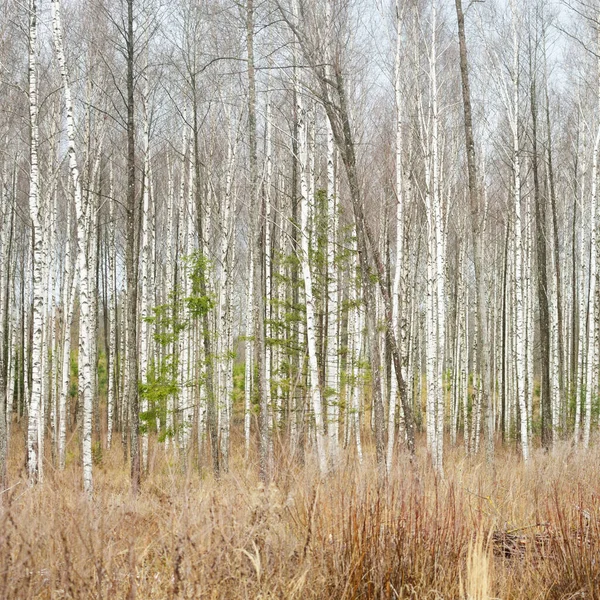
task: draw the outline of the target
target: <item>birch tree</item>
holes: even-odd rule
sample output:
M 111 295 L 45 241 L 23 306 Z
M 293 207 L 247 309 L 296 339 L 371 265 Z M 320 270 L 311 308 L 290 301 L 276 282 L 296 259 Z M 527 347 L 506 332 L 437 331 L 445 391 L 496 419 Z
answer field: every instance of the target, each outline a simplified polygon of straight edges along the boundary
M 77 219 L 77 249 L 79 277 L 80 331 L 80 353 L 83 349 L 83 355 L 79 357 L 80 388 L 83 396 L 83 436 L 82 449 L 84 490 L 88 493 L 92 492 L 92 371 L 90 352 L 90 309 L 88 295 L 89 288 L 86 249 L 87 244 L 86 233 L 86 215 L 83 205 L 75 142 L 75 127 L 73 113 L 73 105 L 63 43 L 60 0 L 53 0 L 52 5 L 53 29 L 54 44 L 61 75 L 67 127 L 69 166 L 74 193 Z
M 42 424 L 40 420 L 40 411 L 42 400 L 42 374 L 41 370 L 44 300 L 42 275 L 44 258 L 43 253 L 43 230 L 42 226 L 43 206 L 39 191 L 39 172 L 38 155 L 39 143 L 37 63 L 38 47 L 38 10 L 36 0 L 29 0 L 29 90 L 28 94 L 29 106 L 30 134 L 29 212 L 33 225 L 33 329 L 31 350 L 32 362 L 32 378 L 31 395 L 29 399 L 29 409 L 27 445 L 28 449 L 28 470 L 30 481 L 35 482 L 38 477 L 41 462 L 43 458 L 39 453 Z

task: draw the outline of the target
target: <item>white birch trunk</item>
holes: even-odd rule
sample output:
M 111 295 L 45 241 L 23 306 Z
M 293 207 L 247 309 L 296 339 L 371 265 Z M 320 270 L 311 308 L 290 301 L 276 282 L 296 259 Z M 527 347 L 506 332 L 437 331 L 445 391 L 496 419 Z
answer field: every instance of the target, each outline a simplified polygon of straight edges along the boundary
M 220 347 L 218 364 L 219 370 L 219 392 L 220 400 L 219 407 L 221 412 L 220 423 L 220 438 L 222 467 L 226 473 L 229 467 L 229 436 L 231 416 L 231 410 L 229 392 L 229 382 L 234 374 L 230 370 L 231 361 L 230 357 L 231 351 L 229 336 L 229 332 L 231 328 L 231 293 L 230 256 L 233 249 L 231 245 L 233 238 L 230 232 L 231 225 L 233 173 L 236 153 L 236 143 L 233 139 L 233 133 L 230 129 L 225 188 L 225 199 L 220 227 L 221 233 L 220 255 L 221 275 L 219 282 L 219 330 L 217 336 Z
M 592 164 L 592 174 L 589 219 L 590 256 L 588 286 L 589 292 L 587 307 L 588 324 L 586 346 L 586 362 L 585 409 L 583 433 L 583 442 L 584 448 L 588 449 L 590 438 L 592 403 L 594 392 L 597 347 L 596 334 L 596 307 L 595 309 L 597 278 L 597 255 L 598 241 L 597 210 L 598 166 L 600 143 L 600 125 L 597 132 L 593 153 Z
M 265 403 L 270 414 L 267 418 L 269 429 L 268 440 L 272 443 L 273 412 L 272 397 L 272 329 L 271 325 L 272 313 L 272 223 L 272 174 L 273 170 L 272 153 L 271 91 L 267 90 L 266 108 L 265 137 L 265 180 L 264 184 L 265 200 L 265 327 L 264 361 L 265 369 L 265 388 L 264 392 L 266 397 Z M 275 419 L 278 423 L 281 415 L 275 414 Z
M 116 329 L 117 325 L 116 267 L 115 221 L 114 203 L 114 189 L 112 163 L 110 169 L 109 197 L 109 229 L 108 252 L 108 291 L 107 296 L 109 304 L 108 311 L 109 340 L 108 373 L 107 406 L 107 448 L 111 449 L 114 424 L 114 415 L 117 369 L 117 333 Z
M 445 405 L 443 377 L 445 342 L 445 257 L 444 220 L 442 214 L 442 207 L 440 175 L 438 90 L 437 77 L 437 64 L 436 7 L 434 1 L 433 12 L 433 31 L 431 68 L 432 110 L 432 134 L 433 206 L 433 214 L 435 234 L 435 305 L 437 313 L 435 319 L 436 338 L 435 343 L 436 412 L 436 452 L 435 463 L 439 473 L 443 473 L 443 454 Z
M 168 169 L 169 172 L 167 210 L 167 242 L 165 272 L 164 303 L 171 303 L 171 294 L 175 293 L 174 266 L 176 252 L 174 232 L 176 228 L 173 226 L 176 213 L 174 204 L 175 200 L 175 187 L 172 163 L 170 161 Z M 166 423 L 165 448 L 170 448 L 174 429 L 174 396 L 171 392 L 166 399 Z M 170 360 L 175 360 L 175 349 L 174 344 L 171 340 L 166 347 L 166 353 Z
M 38 158 L 39 136 L 38 113 L 37 64 L 38 43 L 37 38 L 38 33 L 37 22 L 38 15 L 37 0 L 29 0 L 29 105 L 30 127 L 30 166 L 29 189 L 29 210 L 33 225 L 33 316 L 33 331 L 31 347 L 32 374 L 29 407 L 27 442 L 28 452 L 28 470 L 30 482 L 34 483 L 38 478 L 42 457 L 39 451 L 40 410 L 42 402 L 42 353 L 44 298 L 43 265 L 43 235 L 41 201 L 39 190 L 39 171 Z
M 245 453 L 246 461 L 249 457 L 251 426 L 251 405 L 253 362 L 253 357 L 252 353 L 253 345 L 254 323 L 254 294 L 253 296 L 254 284 L 253 253 L 252 242 L 250 242 L 247 271 L 248 273 L 248 292 L 246 313 L 245 363 L 244 396 L 244 423 Z
M 140 382 L 144 385 L 148 385 L 149 349 L 150 325 L 147 320 L 149 313 L 150 277 L 150 227 L 149 223 L 151 174 L 149 146 L 149 130 L 150 126 L 148 114 L 148 79 L 144 74 L 144 95 L 142 104 L 143 122 L 143 151 L 144 157 L 143 180 L 142 186 L 143 190 L 141 224 L 141 259 L 140 272 L 141 276 L 140 299 L 139 338 L 139 370 Z M 148 412 L 149 408 L 147 394 L 142 394 L 140 400 L 140 410 L 146 421 L 141 436 L 141 451 L 142 469 L 147 472 L 148 464 Z
M 301 255 L 300 260 L 303 274 L 306 310 L 306 332 L 308 351 L 310 381 L 309 386 L 309 394 L 314 414 L 315 421 L 317 449 L 319 467 L 322 474 L 327 472 L 328 465 L 326 443 L 323 418 L 322 397 L 319 382 L 316 341 L 315 320 L 315 312 L 313 292 L 312 276 L 309 259 L 310 232 L 309 228 L 310 204 L 309 187 L 311 171 L 307 141 L 307 133 L 306 116 L 302 98 L 302 91 L 298 89 L 297 98 L 297 106 L 299 138 L 298 142 L 299 150 L 301 201 L 301 222 L 300 226 L 301 248 Z
M 577 378 L 575 396 L 576 405 L 575 414 L 574 435 L 573 439 L 575 447 L 579 444 L 581 432 L 581 416 L 582 402 L 584 395 L 585 378 L 586 324 L 587 320 L 586 299 L 586 266 L 587 262 L 585 229 L 584 225 L 585 189 L 587 170 L 587 164 L 584 137 L 583 148 L 581 155 L 581 173 L 579 202 L 580 206 L 579 245 L 579 258 L 577 278 L 578 300 L 578 329 L 577 352 Z M 600 126 L 596 138 L 596 144 L 599 140 Z M 585 131 L 582 126 L 582 138 Z
M 553 267 L 550 284 L 550 292 L 549 296 L 550 302 L 549 310 L 550 322 L 550 362 L 551 406 L 552 422 L 553 440 L 558 440 L 560 421 L 560 415 L 561 403 L 559 371 L 563 368 L 559 356 L 559 344 L 558 303 L 557 299 L 558 293 L 558 284 L 557 271 L 558 267 L 555 263 L 554 241 L 554 237 L 550 235 L 552 263 Z
M 523 458 L 526 463 L 529 459 L 529 435 L 527 402 L 526 373 L 527 366 L 525 333 L 526 299 L 523 282 L 523 250 L 522 237 L 520 152 L 518 126 L 518 121 L 520 101 L 518 71 L 519 67 L 519 45 L 516 24 L 517 15 L 512 2 L 513 12 L 513 89 L 512 108 L 510 116 L 510 123 L 512 132 L 513 152 L 512 162 L 513 178 L 513 191 L 515 226 L 514 236 L 515 242 L 515 285 L 516 307 L 515 330 L 516 358 L 516 389 L 521 419 L 520 427 Z
M 189 130 L 185 122 L 186 112 L 184 112 L 183 137 L 183 145 L 181 157 L 179 194 L 177 204 L 178 226 L 177 225 L 178 238 L 177 242 L 178 246 L 177 256 L 179 265 L 177 287 L 177 293 L 179 298 L 187 296 L 186 283 L 187 268 L 184 260 L 188 253 L 187 246 L 187 233 L 188 213 L 185 192 L 186 184 L 188 141 Z M 186 405 L 186 377 L 187 363 L 188 331 L 185 327 L 179 335 L 177 351 L 177 376 L 178 394 L 176 426 L 178 435 L 177 440 L 180 447 L 184 450 L 186 434 L 184 430 L 187 425 L 183 421 L 183 410 Z M 181 323 L 185 323 L 187 316 L 187 312 L 184 301 L 182 302 L 177 317 Z
M 71 333 L 74 313 L 77 279 L 75 271 L 71 272 L 71 211 L 69 207 L 67 222 L 67 232 L 64 263 L 63 304 L 63 321 L 61 382 L 58 403 L 58 457 L 59 469 L 64 470 L 65 464 L 67 417 L 67 400 L 69 392 L 70 378 Z
M 350 417 L 354 434 L 358 459 L 361 464 L 363 457 L 360 425 L 360 400 L 363 389 L 361 363 L 363 347 L 364 314 L 359 292 L 359 281 L 357 275 L 357 243 L 355 237 L 352 243 L 352 252 L 350 269 L 352 274 L 352 284 L 349 291 L 350 310 L 349 319 L 349 334 L 352 344 L 352 352 L 350 357 L 351 365 L 351 381 L 350 402 L 351 412 Z
M 86 257 L 86 248 L 87 244 L 85 227 L 86 215 L 83 207 L 80 178 L 75 147 L 75 130 L 71 92 L 63 45 L 60 0 L 52 0 L 53 31 L 54 43 L 61 76 L 64 95 L 67 127 L 69 165 L 74 191 L 77 220 L 77 242 L 80 294 L 80 353 L 83 349 L 83 355 L 79 357 L 79 371 L 80 385 L 83 395 L 83 439 L 82 443 L 83 457 L 83 472 L 84 490 L 91 495 L 92 489 L 92 376 L 90 358 L 90 300 L 88 296 L 89 289 L 88 268 Z
M 399 302 L 400 296 L 404 291 L 401 287 L 401 278 L 404 267 L 403 263 L 404 235 L 404 208 L 403 185 L 403 162 L 402 157 L 403 147 L 402 122 L 403 124 L 401 82 L 401 28 L 400 3 L 396 0 L 396 44 L 395 67 L 395 98 L 396 120 L 396 140 L 395 157 L 396 179 L 396 253 L 394 269 L 394 277 L 392 291 L 392 321 L 395 333 L 398 327 L 399 311 Z M 395 438 L 395 425 L 398 389 L 394 363 L 392 361 L 388 415 L 388 431 L 386 465 L 388 476 L 391 471 Z M 402 335 L 400 335 L 400 346 L 403 351 Z M 401 350 L 401 363 L 403 363 L 404 354 Z M 402 373 L 403 379 L 406 380 L 406 373 Z
M 326 370 L 329 444 L 331 456 L 334 463 L 337 459 L 339 440 L 339 370 L 338 347 L 338 282 L 336 260 L 337 226 L 336 186 L 335 171 L 335 149 L 333 135 L 328 118 L 327 121 L 327 216 L 329 232 L 327 238 L 327 321 Z

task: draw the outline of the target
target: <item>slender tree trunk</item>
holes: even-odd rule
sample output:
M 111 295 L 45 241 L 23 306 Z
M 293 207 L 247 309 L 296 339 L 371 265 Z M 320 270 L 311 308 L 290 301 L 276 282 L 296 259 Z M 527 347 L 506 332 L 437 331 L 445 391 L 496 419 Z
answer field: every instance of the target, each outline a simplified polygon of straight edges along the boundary
M 534 187 L 535 220 L 536 224 L 537 276 L 540 343 L 541 372 L 542 422 L 542 444 L 545 449 L 549 449 L 552 445 L 552 422 L 550 380 L 550 328 L 547 274 L 546 241 L 546 229 L 545 225 L 546 211 L 546 203 L 545 198 L 540 189 L 538 159 L 537 136 L 538 114 L 536 80 L 533 75 L 530 92 L 530 105 L 532 121 L 532 164 Z
M 309 260 L 310 228 L 309 219 L 309 154 L 307 142 L 307 133 L 306 114 L 301 90 L 297 90 L 296 94 L 298 121 L 298 137 L 300 170 L 301 206 L 300 232 L 301 240 L 301 246 L 300 261 L 303 275 L 306 312 L 306 333 L 308 352 L 310 383 L 309 384 L 309 395 L 315 420 L 318 460 L 321 474 L 325 474 L 328 469 L 328 460 L 324 427 L 322 396 L 319 381 L 315 324 L 315 310 L 311 267 Z
M 339 376 L 338 337 L 338 269 L 336 264 L 337 220 L 336 184 L 335 171 L 335 149 L 333 135 L 331 128 L 328 122 L 327 131 L 327 221 L 328 225 L 327 246 L 327 324 L 326 347 L 327 351 L 326 364 L 326 379 L 327 393 L 329 450 L 334 463 L 337 459 L 339 427 Z
M 12 220 L 10 216 L 12 212 L 7 203 L 7 192 L 6 171 L 3 167 L 2 180 L 2 189 L 0 193 L 3 205 L 0 209 L 0 492 L 4 491 L 7 483 L 6 474 L 6 465 L 9 431 L 9 408 L 13 396 L 9 394 L 10 390 L 12 355 L 12 332 L 9 318 L 10 306 L 10 265 L 9 246 L 12 241 Z
M 371 280 L 369 264 L 372 260 L 375 265 L 379 287 L 384 301 L 386 325 L 386 334 L 390 347 L 404 414 L 407 440 L 407 448 L 412 457 L 415 451 L 414 438 L 414 424 L 412 407 L 408 401 L 405 382 L 402 376 L 400 352 L 393 326 L 391 298 L 385 280 L 385 269 L 371 230 L 365 219 L 357 173 L 355 151 L 346 97 L 346 90 L 343 76 L 336 63 L 334 74 L 334 87 L 339 102 L 337 106 L 327 101 L 326 107 L 338 149 L 345 167 L 356 226 L 359 260 L 365 288 L 365 309 L 367 317 L 374 316 L 374 301 L 373 284 Z M 327 81 L 320 80 L 325 88 L 325 96 L 329 97 Z M 382 440 L 382 464 L 385 459 Z
M 260 406 L 259 437 L 260 475 L 263 482 L 269 481 L 270 473 L 269 409 L 265 375 L 264 295 L 263 266 L 264 242 L 264 222 L 263 207 L 259 197 L 258 186 L 256 91 L 254 53 L 254 29 L 255 17 L 253 0 L 246 0 L 246 34 L 248 93 L 248 120 L 251 216 L 252 222 L 251 239 L 255 247 L 253 255 L 254 262 L 253 270 L 255 324 L 254 339 L 254 353 L 257 373 L 257 392 Z
M 548 87 L 548 78 L 546 73 L 546 85 L 545 89 L 547 142 L 547 165 L 552 217 L 553 250 L 554 266 L 554 278 L 556 325 L 555 330 L 556 334 L 557 354 L 556 366 L 558 377 L 558 401 L 565 409 L 559 407 L 558 421 L 553 423 L 556 433 L 561 430 L 566 434 L 566 408 L 568 403 L 565 397 L 567 386 L 565 382 L 568 365 L 563 334 L 563 312 L 562 281 L 559 251 L 560 247 L 558 227 L 556 190 L 553 160 L 552 127 L 550 116 L 550 109 Z M 571 301 L 575 304 L 575 294 Z M 576 201 L 573 208 L 576 213 Z
M 484 349 L 484 308 L 485 304 L 482 272 L 483 268 L 481 240 L 482 236 L 483 220 L 477 176 L 477 165 L 473 126 L 468 57 L 466 39 L 464 14 L 462 6 L 462 0 L 455 0 L 458 26 L 459 50 L 463 105 L 468 178 L 468 185 L 473 239 L 476 300 L 477 339 L 476 373 L 484 377 L 487 372 L 487 355 Z M 489 465 L 493 462 L 494 454 L 494 431 L 488 384 L 484 381 L 482 392 L 483 396 L 485 413 L 484 418 L 486 445 L 486 459 Z
M 585 369 L 587 317 L 586 300 L 586 276 L 585 272 L 588 254 L 586 252 L 586 238 L 585 227 L 583 219 L 586 193 L 585 188 L 587 165 L 585 158 L 585 143 L 584 143 L 579 192 L 579 201 L 581 208 L 581 214 L 579 232 L 579 265 L 578 274 L 574 271 L 573 275 L 577 282 L 578 296 L 577 361 L 577 374 L 575 396 L 576 404 L 574 430 L 574 441 L 575 447 L 579 444 L 581 432 L 581 417 L 582 401 L 585 395 Z M 600 125 L 597 132 L 594 154 L 597 155 L 597 144 L 600 140 Z M 573 246 L 577 245 L 574 238 Z
M 128 402 L 130 418 L 129 428 L 130 436 L 131 470 L 132 493 L 138 494 L 141 479 L 140 449 L 139 438 L 139 405 L 138 382 L 138 339 L 137 330 L 138 286 L 136 230 L 136 180 L 135 139 L 135 90 L 134 67 L 135 60 L 133 0 L 127 0 L 126 39 L 126 53 L 127 71 L 126 75 L 127 119 L 127 184 L 125 254 L 127 285 L 127 370 Z
M 109 305 L 108 333 L 109 337 L 108 368 L 107 409 L 107 448 L 111 448 L 114 423 L 114 411 L 116 403 L 117 355 L 117 301 L 116 278 L 116 256 L 115 233 L 114 190 L 112 166 L 111 162 L 109 193 L 110 198 L 109 213 L 108 268 L 108 290 L 107 297 Z
M 585 407 L 583 440 L 584 448 L 588 448 L 590 439 L 592 402 L 594 391 L 594 386 L 596 366 L 596 305 L 597 267 L 598 227 L 596 221 L 598 186 L 598 168 L 600 148 L 600 125 L 597 132 L 593 153 L 592 166 L 592 175 L 589 220 L 589 237 L 590 241 L 588 286 L 589 292 L 587 308 L 587 325 L 586 354 Z
M 37 65 L 38 43 L 37 10 L 37 0 L 29 0 L 29 105 L 30 127 L 30 165 L 29 188 L 29 210 L 33 225 L 33 332 L 31 346 L 31 354 L 32 372 L 29 405 L 27 446 L 28 450 L 28 470 L 30 482 L 34 483 L 38 479 L 40 467 L 43 458 L 39 451 L 40 414 L 42 401 L 42 351 L 44 296 L 44 283 L 42 279 L 43 267 L 43 238 L 41 200 L 39 192 L 39 176 L 38 153 L 39 143 Z
M 83 436 L 82 445 L 84 490 L 88 493 L 92 492 L 92 390 L 91 337 L 94 333 L 91 326 L 91 311 L 89 295 L 88 261 L 86 254 L 87 241 L 86 230 L 86 213 L 83 202 L 75 142 L 74 110 L 71 95 L 71 91 L 63 44 L 60 0 L 52 0 L 54 42 L 61 75 L 64 95 L 67 126 L 69 166 L 74 189 L 77 221 L 77 248 L 80 294 L 80 344 L 79 375 L 83 401 Z
M 143 386 L 148 384 L 149 354 L 149 338 L 151 334 L 150 325 L 146 319 L 149 315 L 150 273 L 150 223 L 150 180 L 151 176 L 149 146 L 149 130 L 150 126 L 147 107 L 148 87 L 147 75 L 144 73 L 144 93 L 142 107 L 144 132 L 143 137 L 144 169 L 143 174 L 142 193 L 141 236 L 141 266 L 140 305 L 139 316 L 140 320 L 139 351 L 140 364 L 139 369 L 140 382 Z M 140 410 L 144 418 L 146 427 L 141 435 L 141 468 L 146 472 L 148 467 L 148 435 L 147 430 L 149 405 L 147 395 L 141 395 Z
M 229 434 L 231 419 L 230 401 L 228 391 L 228 382 L 232 379 L 233 375 L 229 368 L 232 349 L 229 344 L 230 316 L 231 299 L 229 294 L 231 285 L 230 262 L 233 249 L 230 245 L 233 237 L 230 232 L 231 226 L 233 172 L 236 152 L 236 142 L 233 138 L 231 123 L 228 147 L 225 189 L 225 199 L 220 227 L 221 232 L 220 249 L 220 259 L 221 277 L 219 281 L 219 325 L 218 339 L 220 344 L 219 359 L 219 392 L 221 413 L 220 430 L 220 439 L 222 468 L 225 473 L 229 468 Z
M 519 131 L 519 109 L 520 105 L 519 82 L 519 45 L 516 26 L 517 15 L 513 5 L 513 42 L 512 105 L 510 109 L 510 121 L 512 133 L 513 149 L 512 163 L 513 177 L 513 207 L 515 218 L 515 227 L 514 231 L 516 316 L 515 333 L 517 381 L 517 397 L 519 402 L 521 442 L 523 457 L 526 463 L 529 459 L 529 435 L 526 380 L 527 374 L 526 339 L 525 334 L 527 309 L 526 305 L 527 297 L 527 287 L 524 283 L 524 253 L 522 239 L 521 190 L 521 173 Z
M 404 266 L 403 246 L 404 242 L 404 228 L 403 161 L 403 136 L 402 132 L 403 124 L 401 80 L 401 48 L 402 24 L 400 2 L 396 1 L 396 45 L 395 68 L 395 97 L 396 119 L 396 146 L 395 150 L 396 184 L 396 254 L 394 272 L 394 278 L 392 290 L 392 319 L 394 330 L 398 329 L 399 312 L 404 309 L 398 305 L 405 290 L 400 288 Z M 388 476 L 391 471 L 395 436 L 395 427 L 397 396 L 397 383 L 392 363 L 392 371 L 390 397 L 388 411 L 388 430 L 386 465 Z M 400 338 L 401 365 L 404 361 L 404 352 L 401 333 Z

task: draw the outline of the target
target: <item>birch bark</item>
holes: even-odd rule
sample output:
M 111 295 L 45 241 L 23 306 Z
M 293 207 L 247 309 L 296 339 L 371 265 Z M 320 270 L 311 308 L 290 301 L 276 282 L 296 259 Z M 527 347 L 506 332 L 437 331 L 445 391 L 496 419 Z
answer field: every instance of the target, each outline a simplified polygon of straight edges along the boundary
M 65 58 L 62 31 L 60 0 L 52 0 L 53 31 L 54 43 L 60 70 L 64 96 L 67 127 L 69 166 L 73 186 L 77 219 L 77 246 L 80 295 L 79 301 L 80 307 L 80 347 L 83 351 L 83 355 L 79 359 L 80 386 L 83 394 L 83 474 L 84 490 L 91 495 L 92 489 L 92 375 L 90 359 L 90 306 L 88 294 L 89 287 L 88 274 L 88 266 L 86 256 L 86 214 L 83 206 L 79 173 L 75 143 L 75 130 L 70 83 Z
M 42 401 L 42 353 L 44 294 L 42 275 L 43 271 L 43 252 L 42 203 L 39 191 L 39 168 L 38 159 L 39 137 L 38 110 L 38 86 L 37 82 L 38 64 L 38 28 L 37 23 L 38 15 L 37 0 L 29 0 L 29 107 L 30 131 L 29 211 L 33 224 L 33 302 L 31 356 L 32 370 L 29 409 L 27 442 L 28 454 L 28 470 L 30 482 L 35 483 L 38 478 L 42 457 L 39 452 L 40 409 Z
M 309 386 L 309 395 L 314 414 L 316 431 L 317 449 L 319 467 L 322 474 L 326 474 L 328 467 L 326 440 L 324 434 L 324 428 L 322 402 L 322 396 L 319 384 L 319 372 L 318 368 L 315 323 L 315 313 L 312 276 L 309 259 L 309 180 L 310 168 L 307 141 L 308 134 L 306 120 L 306 113 L 302 96 L 302 92 L 298 90 L 296 95 L 298 119 L 298 137 L 300 170 L 301 208 L 300 234 L 301 238 L 301 255 L 300 259 L 304 282 L 304 286 L 306 310 L 306 332 L 308 351 L 310 381 Z
M 526 300 L 523 281 L 523 260 L 524 252 L 522 240 L 521 191 L 521 162 L 519 132 L 518 127 L 520 102 L 519 79 L 519 41 L 517 31 L 517 14 L 514 4 L 514 0 L 511 0 L 513 26 L 512 105 L 509 116 L 512 136 L 513 205 L 515 224 L 514 234 L 515 262 L 515 285 L 516 307 L 515 332 L 517 384 L 516 389 L 521 418 L 520 426 L 522 454 L 525 462 L 529 461 L 529 436 L 526 379 L 526 373 L 527 367 L 525 329 L 526 308 L 525 304 Z

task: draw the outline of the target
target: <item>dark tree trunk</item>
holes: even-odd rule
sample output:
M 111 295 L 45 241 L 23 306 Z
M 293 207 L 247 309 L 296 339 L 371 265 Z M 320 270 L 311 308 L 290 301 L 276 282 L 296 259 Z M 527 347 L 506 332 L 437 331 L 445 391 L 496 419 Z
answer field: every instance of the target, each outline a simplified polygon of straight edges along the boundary
M 138 379 L 137 324 L 137 277 L 136 211 L 135 152 L 134 93 L 134 63 L 133 0 L 127 0 L 127 28 L 126 41 L 127 63 L 127 194 L 126 217 L 126 264 L 128 299 L 127 312 L 128 334 L 127 346 L 128 352 L 128 366 L 127 370 L 129 393 L 131 457 L 131 472 L 132 490 L 134 494 L 138 493 L 141 476 L 139 442 L 139 412 Z
M 541 193 L 540 189 L 537 138 L 537 123 L 538 113 L 535 76 L 533 76 L 531 84 L 530 99 L 530 105 L 532 120 L 532 165 L 534 184 L 534 197 L 536 228 L 537 289 L 539 316 L 541 371 L 541 406 L 542 428 L 542 444 L 545 449 L 549 449 L 552 444 L 552 426 L 550 384 L 550 347 L 549 310 L 547 276 L 547 255 L 545 217 L 546 213 L 545 198 Z
M 484 428 L 486 444 L 486 460 L 491 464 L 494 456 L 494 428 L 489 385 L 487 351 L 484 347 L 484 310 L 485 304 L 482 271 L 482 255 L 481 238 L 482 216 L 480 212 L 480 202 L 477 179 L 477 168 L 472 116 L 467 48 L 466 41 L 464 15 L 462 7 L 462 0 L 455 0 L 458 26 L 459 50 L 463 103 L 468 179 L 469 199 L 470 203 L 474 254 L 475 287 L 477 291 L 476 305 L 477 337 L 476 371 L 480 375 L 482 383 L 483 411 Z
M 372 232 L 365 218 L 357 175 L 354 143 L 350 124 L 344 79 L 336 63 L 335 76 L 335 89 L 339 103 L 335 109 L 331 102 L 326 100 L 325 105 L 332 127 L 333 134 L 344 165 L 348 181 L 356 226 L 358 252 L 365 293 L 365 309 L 368 317 L 375 309 L 374 284 L 369 262 L 374 262 L 377 282 L 384 302 L 386 325 L 386 336 L 390 347 L 404 414 L 408 452 L 413 456 L 415 451 L 413 410 L 406 393 L 406 384 L 402 376 L 400 352 L 393 325 L 391 300 L 385 277 L 385 267 Z M 375 413 L 376 440 L 384 440 L 384 423 L 376 421 L 380 409 L 374 405 Z M 373 357 L 376 341 L 376 336 L 371 339 L 372 360 L 379 361 L 378 350 Z M 325 88 L 329 84 L 323 76 L 321 82 Z M 378 399 L 375 395 L 374 402 L 382 402 L 380 393 Z M 386 457 L 382 451 L 382 461 Z M 324 93 L 327 99 L 330 94 Z M 382 429 L 379 433 L 376 428 Z

